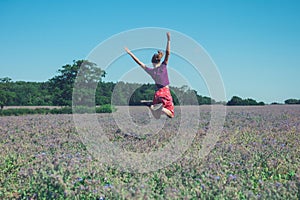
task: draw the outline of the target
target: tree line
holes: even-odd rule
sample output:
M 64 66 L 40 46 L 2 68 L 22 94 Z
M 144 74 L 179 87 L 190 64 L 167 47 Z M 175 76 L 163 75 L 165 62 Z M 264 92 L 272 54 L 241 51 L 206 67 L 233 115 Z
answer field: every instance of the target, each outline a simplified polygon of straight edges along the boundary
M 93 63 L 85 60 L 80 60 L 78 61 L 73 61 L 73 64 L 69 64 L 62 66 L 62 68 L 58 70 L 58 74 L 47 81 L 43 82 L 14 81 L 10 78 L 6 77 L 0 79 L 0 105 L 2 109 L 5 106 L 71 106 L 75 96 L 77 104 L 104 105 L 113 103 L 115 105 L 141 105 L 140 100 L 152 100 L 156 86 L 153 84 L 127 83 L 123 82 L 103 82 L 101 79 L 105 77 L 106 73 Z M 212 104 L 217 103 L 213 99 L 197 94 L 197 91 L 193 90 L 186 86 L 181 87 L 171 87 L 171 93 L 173 97 L 175 106 L 181 104 L 181 105 Z M 75 82 L 80 86 L 78 90 L 73 90 Z M 95 91 L 92 86 L 93 84 L 97 86 Z M 95 98 L 90 98 L 92 94 Z
M 227 103 L 228 106 L 259 106 L 257 105 L 261 106 L 266 104 L 263 102 L 258 102 L 255 100 L 250 98 L 244 99 L 241 98 L 237 96 L 233 96 Z
M 106 72 L 98 67 L 95 63 L 90 62 L 86 60 L 78 60 L 70 64 L 66 64 L 59 69 L 57 75 L 44 82 L 12 81 L 9 77 L 0 78 L 0 105 L 2 109 L 5 106 L 70 106 L 75 102 L 81 105 L 105 105 L 109 104 L 118 105 L 140 105 L 141 100 L 152 100 L 156 88 L 155 84 L 147 84 L 116 82 L 103 82 L 102 79 L 106 76 Z M 258 102 L 252 98 L 243 99 L 237 96 L 233 96 L 228 102 L 217 102 L 212 98 L 200 95 L 196 91 L 186 86 L 180 87 L 170 87 L 171 92 L 175 105 L 196 105 L 225 104 L 229 106 L 260 105 L 265 105 L 265 102 Z M 300 104 L 300 100 L 294 99 L 288 99 L 283 103 L 288 104 Z M 74 91 L 74 83 L 79 87 Z
M 300 104 L 300 99 L 287 99 L 286 101 L 285 99 L 285 104 Z

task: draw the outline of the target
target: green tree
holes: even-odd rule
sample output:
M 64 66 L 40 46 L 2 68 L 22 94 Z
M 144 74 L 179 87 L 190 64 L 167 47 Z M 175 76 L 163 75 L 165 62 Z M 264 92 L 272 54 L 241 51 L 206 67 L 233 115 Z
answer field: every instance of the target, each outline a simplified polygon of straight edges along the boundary
M 300 104 L 300 100 L 294 99 L 287 99 L 286 101 L 285 99 L 285 104 Z
M 100 105 L 111 104 L 111 99 L 113 90 L 116 84 L 112 82 L 99 82 L 96 91 L 96 98 L 95 96 L 96 105 Z
M 12 80 L 11 78 L 7 77 L 0 79 L 0 106 L 2 110 L 4 106 L 9 106 L 14 104 L 14 102 L 16 95 L 12 90 L 12 86 L 13 84 L 11 80 Z
M 255 100 L 250 98 L 244 99 L 241 98 L 236 96 L 233 96 L 230 101 L 227 102 L 227 105 L 231 106 L 235 106 L 239 105 L 244 106 L 250 106 L 261 105 L 265 105 L 265 103 L 263 102 L 259 102 L 259 103 Z
M 5 78 L 0 78 L 0 83 L 11 83 L 12 79 L 8 77 L 3 77 Z
M 243 105 L 243 101 L 242 98 L 241 98 L 237 96 L 233 96 L 230 101 L 228 101 L 227 105 Z
M 243 100 L 243 105 L 258 105 L 258 103 L 253 99 L 250 98 Z
M 70 106 L 72 103 L 72 99 L 73 87 L 76 79 L 77 87 L 75 96 L 77 97 L 76 102 L 80 104 L 85 104 L 88 99 L 90 99 L 91 95 L 95 94 L 95 91 L 92 91 L 90 87 L 91 85 L 96 83 L 101 80 L 101 78 L 105 77 L 106 72 L 102 70 L 94 63 L 90 62 L 86 60 L 80 60 L 78 61 L 73 61 L 72 65 L 68 64 L 61 67 L 63 68 L 58 70 L 59 75 L 56 76 L 49 80 L 49 89 L 53 96 L 53 105 L 66 106 L 66 105 Z M 76 78 L 77 76 L 79 75 L 77 81 Z
M 0 103 L 1 111 L 3 109 L 6 104 L 7 100 L 6 96 L 5 91 L 0 90 Z

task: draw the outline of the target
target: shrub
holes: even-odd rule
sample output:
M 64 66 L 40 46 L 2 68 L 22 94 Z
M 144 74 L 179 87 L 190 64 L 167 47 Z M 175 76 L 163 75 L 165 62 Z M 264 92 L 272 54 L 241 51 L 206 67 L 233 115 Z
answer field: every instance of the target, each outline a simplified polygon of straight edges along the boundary
M 106 104 L 99 107 L 96 107 L 96 113 L 111 113 L 116 111 L 117 110 L 114 106 L 109 104 Z
M 51 110 L 50 111 L 51 114 L 72 114 L 72 108 L 70 107 L 64 107 L 60 108 L 55 108 Z
M 34 114 L 72 114 L 73 112 L 72 107 L 66 106 L 68 107 L 56 108 L 52 109 L 46 108 L 38 108 L 34 109 L 26 108 L 18 108 L 10 109 L 0 110 L 0 116 L 16 116 Z M 96 113 L 111 113 L 116 111 L 115 107 L 109 104 L 106 104 L 99 107 L 96 107 Z M 95 107 L 78 106 L 73 108 L 75 113 L 81 114 L 86 113 L 95 113 Z

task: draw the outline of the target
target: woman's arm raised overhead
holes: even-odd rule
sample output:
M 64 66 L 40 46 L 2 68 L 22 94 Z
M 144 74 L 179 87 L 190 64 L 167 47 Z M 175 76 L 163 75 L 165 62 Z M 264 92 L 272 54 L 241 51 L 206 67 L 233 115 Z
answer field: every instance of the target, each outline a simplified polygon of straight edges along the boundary
M 168 61 L 170 53 L 170 34 L 171 33 L 167 32 L 167 40 L 166 53 L 165 58 L 163 62 L 167 65 L 168 63 Z
M 125 51 L 129 54 L 136 63 L 144 69 L 146 68 L 146 65 L 137 58 L 127 47 L 125 47 Z

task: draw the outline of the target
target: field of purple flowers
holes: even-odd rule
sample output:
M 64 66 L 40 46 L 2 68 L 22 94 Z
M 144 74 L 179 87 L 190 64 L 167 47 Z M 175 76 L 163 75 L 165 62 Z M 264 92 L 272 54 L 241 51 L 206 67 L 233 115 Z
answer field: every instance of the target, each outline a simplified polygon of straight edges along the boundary
M 275 105 L 273 106 L 249 107 L 227 107 L 227 113 L 220 139 L 205 159 L 199 159 L 196 153 L 201 146 L 201 142 L 206 135 L 210 120 L 210 111 L 209 106 L 200 106 L 200 113 L 199 128 L 192 143 L 184 155 L 170 165 L 157 171 L 142 174 L 121 171 L 105 163 L 100 163 L 88 151 L 75 128 L 72 115 L 35 115 L 0 117 L 0 199 L 200 199 L 300 199 L 300 106 Z M 165 127 L 160 133 L 148 137 L 136 137 L 121 130 L 114 121 L 112 114 L 97 114 L 99 122 L 105 125 L 105 131 L 109 140 L 117 142 L 125 149 L 135 151 L 150 151 L 161 147 L 172 138 L 179 120 L 179 115 L 172 119 L 167 119 Z M 149 118 L 144 107 L 137 107 L 130 112 L 136 123 L 146 123 Z

